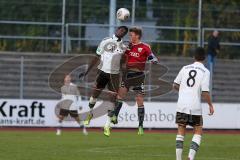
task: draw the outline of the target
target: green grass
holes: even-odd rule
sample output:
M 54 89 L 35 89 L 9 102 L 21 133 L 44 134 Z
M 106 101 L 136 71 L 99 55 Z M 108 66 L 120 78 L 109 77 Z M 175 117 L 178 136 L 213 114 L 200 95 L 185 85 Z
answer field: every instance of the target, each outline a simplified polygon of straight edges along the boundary
M 135 132 L 124 132 L 122 133 L 113 132 L 110 138 L 104 137 L 101 132 L 92 132 L 87 136 L 82 135 L 80 132 L 65 132 L 60 136 L 56 136 L 54 132 L 47 131 L 45 132 L 35 132 L 26 131 L 12 132 L 2 131 L 0 134 L 0 159 L 3 160 L 76 160 L 175 160 L 175 134 L 165 134 L 149 133 L 142 136 L 137 136 Z M 196 160 L 240 160 L 240 135 L 215 135 L 205 134 L 203 137 L 201 146 L 197 156 Z M 192 135 L 188 135 L 185 139 L 184 159 L 186 159 L 187 154 Z

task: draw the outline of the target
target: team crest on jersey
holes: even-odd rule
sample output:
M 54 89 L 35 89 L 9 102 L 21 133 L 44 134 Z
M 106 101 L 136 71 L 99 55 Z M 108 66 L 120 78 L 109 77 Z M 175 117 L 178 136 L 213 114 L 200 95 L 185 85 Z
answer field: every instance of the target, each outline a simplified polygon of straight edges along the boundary
M 138 52 L 141 52 L 143 48 L 138 48 Z
M 112 53 L 116 50 L 117 46 L 117 44 L 113 42 L 110 42 L 104 45 L 104 50 L 107 52 L 111 52 Z

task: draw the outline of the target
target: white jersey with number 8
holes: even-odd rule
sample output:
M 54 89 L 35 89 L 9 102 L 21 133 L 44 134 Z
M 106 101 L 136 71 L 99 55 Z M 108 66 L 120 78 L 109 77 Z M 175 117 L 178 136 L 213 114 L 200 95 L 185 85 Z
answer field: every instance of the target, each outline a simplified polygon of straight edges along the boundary
M 179 94 L 177 106 L 177 112 L 179 112 L 194 115 L 202 115 L 201 98 L 201 93 L 204 92 L 209 92 L 209 88 L 210 74 L 209 70 L 201 63 L 199 62 L 195 62 L 195 63 L 185 66 L 181 69 L 176 78 L 174 81 L 174 83 L 179 85 Z

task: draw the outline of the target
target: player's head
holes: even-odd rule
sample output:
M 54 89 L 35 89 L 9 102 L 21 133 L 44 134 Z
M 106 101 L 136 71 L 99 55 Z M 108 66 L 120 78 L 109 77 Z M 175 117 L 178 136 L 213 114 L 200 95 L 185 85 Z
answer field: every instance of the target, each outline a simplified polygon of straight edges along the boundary
M 68 84 L 71 83 L 71 75 L 67 74 L 66 76 L 65 74 L 64 80 L 64 84 Z
M 116 31 L 115 33 L 116 37 L 121 38 L 123 38 L 128 32 L 128 27 L 124 26 L 119 26 Z
M 205 59 L 205 55 L 206 57 L 205 52 L 204 48 L 200 47 L 197 47 L 194 51 L 194 57 L 196 61 L 203 62 Z
M 215 30 L 214 30 L 212 34 L 214 37 L 218 37 L 219 35 L 219 31 Z
M 131 29 L 130 27 L 129 33 L 130 41 L 134 43 L 135 42 L 141 41 L 140 40 L 142 36 L 142 29 L 139 27 L 132 27 Z

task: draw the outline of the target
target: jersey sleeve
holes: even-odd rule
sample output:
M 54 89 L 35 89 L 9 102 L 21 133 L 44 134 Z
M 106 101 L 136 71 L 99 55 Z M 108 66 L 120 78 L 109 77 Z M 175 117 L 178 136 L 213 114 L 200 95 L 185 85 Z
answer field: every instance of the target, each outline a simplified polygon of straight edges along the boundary
M 209 92 L 209 88 L 210 78 L 210 72 L 209 71 L 205 73 L 203 79 L 201 83 L 201 91 L 204 92 Z
M 148 61 L 152 62 L 153 63 L 158 63 L 159 61 L 157 57 L 152 53 L 148 56 Z
M 146 45 L 146 53 L 148 58 L 151 54 L 153 54 L 150 46 L 148 45 Z
M 98 46 L 96 52 L 96 54 L 100 56 L 104 51 L 104 43 L 105 45 L 104 41 L 105 40 L 101 41 L 101 42 Z
M 174 81 L 174 83 L 180 85 L 182 80 L 183 72 L 183 67 L 179 72 L 177 76 Z

